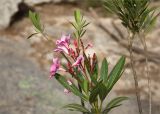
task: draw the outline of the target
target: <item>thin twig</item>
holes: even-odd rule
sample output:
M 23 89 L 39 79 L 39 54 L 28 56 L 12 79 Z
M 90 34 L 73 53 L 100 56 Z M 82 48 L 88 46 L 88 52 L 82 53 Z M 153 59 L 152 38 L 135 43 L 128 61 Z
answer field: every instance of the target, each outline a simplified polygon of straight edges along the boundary
M 148 94 L 149 100 L 149 114 L 152 114 L 152 98 L 151 85 L 151 79 L 149 75 L 149 69 L 148 60 L 148 56 L 147 49 L 148 51 L 146 42 L 145 37 L 146 39 L 145 34 L 142 34 L 142 37 L 140 39 L 144 48 L 145 54 L 146 65 L 145 70 L 146 76 L 148 80 L 148 90 L 149 96 Z
M 85 104 L 83 100 L 81 98 L 81 104 L 84 108 L 85 106 Z M 80 85 L 78 83 L 78 87 L 81 93 L 82 93 L 82 89 Z M 84 112 L 81 114 L 86 114 Z
M 138 105 L 139 113 L 140 114 L 144 113 L 142 111 L 142 107 L 140 98 L 140 94 L 139 89 L 138 80 L 136 72 L 134 65 L 133 52 L 132 50 L 133 40 L 135 36 L 135 35 L 130 32 L 129 33 L 128 40 L 129 48 L 130 56 L 131 66 L 134 78 L 136 93 L 137 101 Z

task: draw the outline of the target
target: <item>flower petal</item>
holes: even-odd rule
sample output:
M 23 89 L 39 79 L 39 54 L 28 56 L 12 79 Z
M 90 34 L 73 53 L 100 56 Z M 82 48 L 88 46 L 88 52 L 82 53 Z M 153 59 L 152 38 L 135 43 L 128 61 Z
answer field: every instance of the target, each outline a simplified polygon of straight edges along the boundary
M 69 94 L 71 91 L 67 89 L 64 89 L 64 93 L 67 94 Z
M 60 62 L 58 58 L 53 58 L 53 63 L 50 68 L 50 77 L 53 77 L 59 68 L 60 66 Z
M 75 63 L 72 64 L 72 66 L 77 66 L 81 64 L 81 63 L 84 59 L 84 58 L 81 54 L 77 59 Z

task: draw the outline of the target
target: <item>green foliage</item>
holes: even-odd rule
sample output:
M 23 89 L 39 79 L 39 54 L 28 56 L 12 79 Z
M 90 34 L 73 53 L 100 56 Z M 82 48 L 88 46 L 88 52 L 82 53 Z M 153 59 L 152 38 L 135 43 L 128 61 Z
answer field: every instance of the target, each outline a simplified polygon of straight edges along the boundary
M 106 59 L 107 58 L 104 58 L 102 63 L 101 70 L 101 81 L 102 79 L 104 83 L 107 83 L 108 77 L 108 63 Z
M 90 92 L 88 93 L 91 93 L 86 95 L 89 95 L 86 97 L 90 99 L 89 100 L 90 104 L 96 104 L 97 101 L 98 103 L 98 99 L 100 99 L 102 103 L 104 101 L 108 94 L 111 90 L 115 84 L 119 79 L 121 76 L 122 75 L 125 62 L 125 58 L 126 57 L 122 56 L 111 71 L 109 75 L 108 74 L 108 64 L 106 59 L 103 60 L 101 68 L 101 76 L 99 81 L 97 81 L 96 85 L 91 88 L 90 91 L 89 91 L 88 86 L 89 87 L 87 82 L 85 82 L 84 87 L 85 88 L 87 89 L 83 89 L 86 93 Z M 113 99 L 110 103 L 109 102 L 103 111 L 104 114 L 108 113 L 110 110 L 118 106 L 120 106 L 120 104 L 118 103 L 123 102 L 121 101 L 128 99 L 125 97 L 120 97 Z M 71 104 L 71 107 L 68 108 L 72 110 L 70 111 L 76 111 L 74 110 L 78 111 L 83 112 L 78 109 L 73 108 Z M 92 109 L 93 110 L 95 111 L 96 110 Z M 90 112 L 94 113 L 92 111 Z M 82 107 L 84 106 L 79 106 Z M 65 85 L 64 87 L 66 87 Z
M 85 33 L 86 31 L 85 27 L 90 23 L 87 23 L 86 19 L 85 21 L 80 11 L 78 10 L 77 10 L 74 12 L 75 22 L 71 22 L 71 23 L 75 29 L 76 30 L 74 34 L 77 39 L 81 38 Z
M 88 94 L 89 86 L 89 84 L 87 80 L 84 80 L 82 84 L 82 88 L 86 94 Z
M 92 66 L 91 77 L 91 81 L 92 79 L 95 83 L 95 80 L 99 79 L 98 78 L 99 68 L 98 63 L 98 59 L 96 55 L 94 53 L 93 58 L 94 60 L 92 62 Z
M 96 102 L 98 98 L 97 98 L 100 91 L 100 89 L 102 82 L 100 82 L 98 83 L 97 84 L 95 87 L 94 86 L 90 93 L 89 102 L 92 103 Z
M 42 27 L 40 22 L 40 18 L 39 14 L 35 13 L 36 12 L 29 11 L 29 17 L 32 23 L 36 29 L 37 32 L 43 32 L 43 27 Z
M 29 39 L 33 36 L 38 34 L 41 33 L 43 34 L 44 29 L 43 28 L 41 25 L 40 18 L 39 14 L 38 14 L 35 12 L 29 11 L 29 17 L 32 23 L 36 29 L 35 28 L 36 33 L 34 33 L 27 37 L 29 38 L 26 39 Z
M 71 111 L 77 111 L 86 113 L 90 113 L 90 111 L 84 107 L 78 104 L 72 103 L 74 104 L 69 104 L 63 107 L 64 108 L 66 108 L 70 110 Z
M 147 29 L 149 28 L 152 28 L 155 21 L 157 17 L 157 16 L 154 15 L 155 9 L 156 8 L 149 8 L 149 6 L 150 0 L 104 0 L 104 7 L 109 11 L 115 14 L 122 20 L 122 24 L 127 28 L 134 33 L 138 33 L 142 31 L 147 32 L 151 29 Z
M 61 74 L 56 74 L 55 77 L 58 82 L 67 89 L 69 90 L 77 96 L 78 96 L 85 101 L 89 100 L 88 99 L 85 95 L 82 94 L 79 90 L 74 84 L 70 85 L 68 83 L 66 79 L 64 79 L 66 78 L 60 75 Z
M 105 83 L 107 86 L 109 90 L 110 91 L 113 87 L 117 81 L 118 81 L 122 74 L 124 69 L 125 59 L 125 58 L 126 57 L 122 56 L 112 70 L 109 75 L 108 83 Z
M 115 98 L 109 102 L 103 111 L 103 114 L 108 114 L 108 112 L 112 110 L 112 109 L 117 107 L 121 105 L 120 103 L 123 101 L 129 99 L 126 97 L 118 97 L 116 98 Z

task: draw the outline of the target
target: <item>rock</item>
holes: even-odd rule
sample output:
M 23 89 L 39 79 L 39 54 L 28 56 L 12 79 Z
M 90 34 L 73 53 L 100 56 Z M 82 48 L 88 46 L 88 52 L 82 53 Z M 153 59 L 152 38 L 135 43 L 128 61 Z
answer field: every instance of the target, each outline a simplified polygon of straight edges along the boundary
M 65 2 L 73 2 L 77 0 L 24 0 L 24 2 L 31 6 L 33 6 L 37 4 L 46 3 L 52 2 L 55 3 L 59 3 L 64 1 Z
M 72 2 L 76 0 L 1 0 L 0 1 L 0 13 L 1 17 L 0 22 L 0 29 L 3 29 L 9 26 L 11 19 L 11 18 L 18 10 L 18 4 L 22 2 L 23 1 L 25 1 L 23 2 L 30 6 L 33 6 L 37 4 L 46 3 L 52 2 L 54 3 L 58 3 L 63 1 Z
M 24 0 L 25 3 L 32 6 L 36 4 L 45 3 L 51 2 L 51 0 Z
M 10 22 L 10 20 L 13 14 L 18 11 L 18 6 L 17 8 L 18 4 L 22 1 L 20 0 L 0 0 L 0 13 L 1 17 L 0 22 L 0 29 L 6 28 L 9 24 Z

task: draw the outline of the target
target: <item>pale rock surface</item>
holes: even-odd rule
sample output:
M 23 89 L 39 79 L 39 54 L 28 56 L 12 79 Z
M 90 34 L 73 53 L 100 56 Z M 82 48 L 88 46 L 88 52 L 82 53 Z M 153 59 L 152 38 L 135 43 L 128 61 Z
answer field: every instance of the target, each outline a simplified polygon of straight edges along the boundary
M 17 8 L 18 4 L 22 1 L 20 0 L 0 0 L 0 16 L 1 14 L 0 22 L 0 29 L 6 28 L 9 24 L 11 18 L 14 13 L 18 11 L 18 6 Z
M 8 27 L 11 20 L 11 18 L 18 10 L 18 4 L 24 0 L 21 0 L 0 0 L 0 16 L 1 14 L 0 23 L 0 29 L 4 29 L 4 28 Z M 37 4 L 46 3 L 52 2 L 54 3 L 58 3 L 64 1 L 72 2 L 76 0 L 25 0 L 24 1 L 27 5 L 32 6 L 33 6 Z
M 29 5 L 33 6 L 37 4 L 46 3 L 50 2 L 57 3 L 64 1 L 70 2 L 74 2 L 76 0 L 25 0 L 23 1 Z

